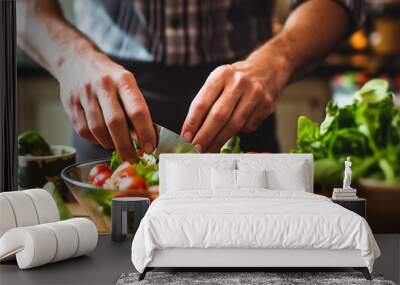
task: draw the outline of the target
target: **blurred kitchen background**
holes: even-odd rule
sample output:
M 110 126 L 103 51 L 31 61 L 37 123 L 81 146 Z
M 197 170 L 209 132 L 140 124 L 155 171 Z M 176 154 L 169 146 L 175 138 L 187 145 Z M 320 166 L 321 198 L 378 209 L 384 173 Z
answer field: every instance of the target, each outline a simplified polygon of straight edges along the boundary
M 400 105 L 399 93 L 400 85 L 400 0 L 369 0 L 367 20 L 362 29 L 354 34 L 332 53 L 321 66 L 305 77 L 287 87 L 278 106 L 277 112 L 278 126 L 278 135 L 282 153 L 286 152 L 295 147 L 296 139 L 297 120 L 300 115 L 305 115 L 319 123 L 323 120 L 326 103 L 332 98 L 339 104 L 345 103 L 358 87 L 373 77 L 381 77 L 387 79 L 391 82 L 391 89 L 397 93 L 397 104 Z M 60 101 L 58 82 L 54 79 L 44 70 L 36 64 L 22 51 L 18 50 L 17 58 L 18 64 L 18 83 L 19 131 L 34 130 L 42 134 L 50 144 L 72 144 L 72 128 Z M 274 25 L 274 32 L 278 32 L 288 13 L 288 8 L 290 1 L 286 0 L 276 1 L 276 17 Z M 73 0 L 60 0 L 65 14 L 70 21 L 74 23 Z

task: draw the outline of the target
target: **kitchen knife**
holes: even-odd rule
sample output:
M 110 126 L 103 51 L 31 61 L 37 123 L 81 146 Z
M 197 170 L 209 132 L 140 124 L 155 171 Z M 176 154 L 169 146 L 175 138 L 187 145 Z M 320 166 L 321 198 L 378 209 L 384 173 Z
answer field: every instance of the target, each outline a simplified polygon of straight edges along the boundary
M 164 127 L 157 124 L 154 124 L 157 135 L 157 146 L 155 150 L 154 155 L 158 160 L 161 153 L 199 153 L 199 151 L 191 144 L 182 139 L 179 135 L 172 131 Z

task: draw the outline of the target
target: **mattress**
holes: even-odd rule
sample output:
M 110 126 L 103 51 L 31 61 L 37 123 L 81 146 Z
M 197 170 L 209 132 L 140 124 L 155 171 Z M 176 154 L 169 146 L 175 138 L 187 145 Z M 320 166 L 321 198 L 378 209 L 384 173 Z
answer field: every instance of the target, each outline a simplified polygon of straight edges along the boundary
M 199 195 L 198 191 L 169 192 L 161 196 L 153 202 L 141 223 L 132 243 L 132 261 L 136 269 L 140 272 L 151 262 L 157 250 L 178 248 L 183 249 L 312 249 L 359 250 L 366 266 L 372 271 L 374 260 L 381 254 L 367 222 L 360 216 L 332 202 L 328 198 L 311 193 L 295 191 L 283 191 L 259 189 L 248 189 L 229 193 L 224 191 L 219 197 L 216 193 L 208 195 Z

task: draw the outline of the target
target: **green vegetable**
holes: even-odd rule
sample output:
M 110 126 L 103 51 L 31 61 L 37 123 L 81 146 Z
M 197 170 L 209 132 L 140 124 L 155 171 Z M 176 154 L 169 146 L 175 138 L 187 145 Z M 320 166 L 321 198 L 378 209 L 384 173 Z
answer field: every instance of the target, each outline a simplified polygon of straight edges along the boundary
M 122 159 L 116 151 L 113 151 L 110 164 L 110 168 L 113 172 L 114 171 L 118 168 L 119 165 L 123 163 Z
M 240 139 L 238 136 L 234 136 L 226 142 L 220 150 L 220 153 L 239 153 L 241 152 L 240 145 Z
M 119 154 L 115 151 L 113 151 L 110 164 L 110 169 L 113 171 L 115 171 L 116 168 L 123 163 L 123 161 Z M 135 140 L 132 141 L 133 146 L 136 151 L 140 150 L 140 147 L 137 141 Z
M 143 154 L 143 157 L 138 156 L 138 161 L 134 164 L 134 168 L 137 175 L 144 178 L 148 186 L 159 185 L 158 161 L 151 155 Z M 220 153 L 240 153 L 240 138 L 236 136 L 230 139 L 221 149 Z M 113 172 L 117 167 L 123 163 L 122 159 L 116 151 L 114 151 L 111 158 L 110 167 Z M 136 150 L 140 150 L 140 147 L 136 141 L 133 141 L 133 145 Z
M 148 186 L 159 185 L 158 166 L 156 162 L 152 163 L 150 163 L 145 159 L 140 157 L 138 162 L 134 165 L 134 167 L 136 174 L 144 178 Z
M 134 165 L 134 169 L 136 174 L 144 178 L 148 186 L 159 185 L 158 166 L 157 161 L 152 155 L 143 154 L 143 157 L 138 156 L 137 161 Z M 122 159 L 116 151 L 114 151 L 111 158 L 110 167 L 113 172 L 119 165 L 123 163 Z M 135 141 L 133 141 L 133 146 L 137 152 L 140 149 L 138 143 Z
M 341 107 L 329 102 L 326 108 L 326 117 L 320 125 L 303 116 L 298 119 L 297 148 L 291 152 L 300 153 L 313 153 L 315 161 L 314 167 L 315 181 L 323 185 L 340 185 L 343 174 L 343 163 L 347 156 L 351 156 L 353 163 L 353 176 L 354 180 L 364 177 L 371 177 L 391 183 L 400 183 L 400 111 L 394 107 L 394 95 L 388 91 L 388 84 L 385 80 L 375 79 L 368 82 L 359 90 L 355 93 L 351 104 Z
M 65 149 L 61 149 L 61 155 L 71 154 L 69 153 L 71 152 Z
M 36 132 L 30 131 L 26 131 L 28 132 L 21 133 L 18 137 L 18 154 L 21 155 L 27 155 L 29 154 L 33 156 L 40 156 L 51 155 L 53 154 L 49 145 L 41 135 Z

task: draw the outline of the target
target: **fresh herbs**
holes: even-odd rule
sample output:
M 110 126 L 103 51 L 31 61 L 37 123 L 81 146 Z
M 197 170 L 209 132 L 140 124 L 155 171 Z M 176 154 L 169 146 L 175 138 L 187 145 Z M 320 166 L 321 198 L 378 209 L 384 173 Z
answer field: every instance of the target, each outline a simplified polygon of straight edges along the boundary
M 49 145 L 41 135 L 36 132 L 30 131 L 26 131 L 28 132 L 21 133 L 18 137 L 18 154 L 21 155 L 44 156 L 53 154 Z
M 385 80 L 375 79 L 366 83 L 354 96 L 353 103 L 343 107 L 339 107 L 330 101 L 326 108 L 326 117 L 320 125 L 303 116 L 298 119 L 297 148 L 291 152 L 302 153 L 313 153 L 315 161 L 315 182 L 329 185 L 336 184 L 342 179 L 343 162 L 347 156 L 351 156 L 353 163 L 353 179 L 356 180 L 362 177 L 368 177 L 383 180 L 389 183 L 400 183 L 400 111 L 394 107 L 394 94 L 388 91 L 388 84 Z
M 158 163 L 154 156 L 145 154 L 140 150 L 137 142 L 133 140 L 133 146 L 138 156 L 137 161 L 133 166 L 136 174 L 144 178 L 148 186 L 159 185 L 158 167 Z M 122 159 L 116 151 L 114 151 L 111 158 L 110 167 L 113 172 L 123 163 Z

